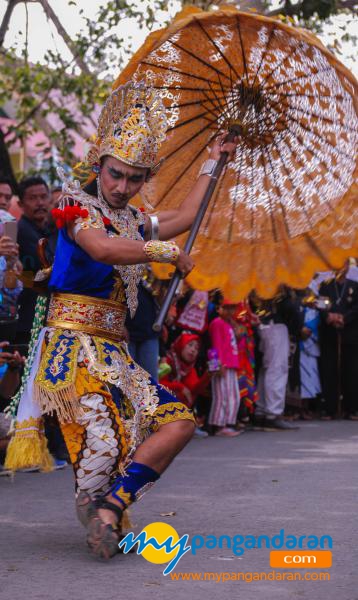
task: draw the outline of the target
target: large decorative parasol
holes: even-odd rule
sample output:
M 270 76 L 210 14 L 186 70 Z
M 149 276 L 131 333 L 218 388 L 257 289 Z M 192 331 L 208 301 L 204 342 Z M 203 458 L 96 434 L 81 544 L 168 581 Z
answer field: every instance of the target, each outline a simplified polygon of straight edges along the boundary
M 356 92 L 357 83 L 352 75 L 313 35 L 270 18 L 240 12 L 230 6 L 208 13 L 190 7 L 181 12 L 168 28 L 151 34 L 115 83 L 114 88 L 133 77 L 138 80 L 144 78 L 160 92 L 167 108 L 169 127 L 167 139 L 160 150 L 163 163 L 160 172 L 145 187 L 145 198 L 159 211 L 177 207 L 191 187 L 207 154 L 207 147 L 220 130 L 239 122 L 242 132 L 234 161 L 225 166 L 202 224 L 193 252 L 196 267 L 187 280 L 198 290 L 219 287 L 232 299 L 240 299 L 253 288 L 264 298 L 272 295 L 281 281 L 295 287 L 305 287 L 315 271 L 339 268 L 347 255 L 358 255 L 357 156 L 358 125 Z

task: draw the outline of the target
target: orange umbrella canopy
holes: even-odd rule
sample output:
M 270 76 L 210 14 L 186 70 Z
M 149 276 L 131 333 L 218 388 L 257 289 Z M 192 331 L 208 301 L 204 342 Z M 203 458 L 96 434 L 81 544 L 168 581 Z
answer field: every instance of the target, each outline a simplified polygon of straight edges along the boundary
M 114 84 L 114 88 L 132 78 L 145 79 L 160 92 L 166 106 L 169 125 L 167 138 L 160 151 L 163 163 L 159 172 L 145 187 L 144 196 L 156 210 L 168 210 L 178 207 L 193 184 L 207 155 L 207 147 L 219 131 L 236 121 L 241 124 L 242 132 L 234 160 L 226 166 L 212 199 L 193 250 L 196 267 L 188 279 L 193 287 L 200 289 L 219 287 L 234 300 L 240 299 L 253 288 L 262 296 L 271 296 L 281 282 L 296 287 L 305 287 L 315 271 L 339 268 L 348 255 L 358 255 L 357 156 L 358 125 L 356 92 L 357 82 L 349 71 L 311 34 L 269 18 L 240 12 L 230 6 L 207 13 L 191 7 L 179 14 L 169 27 L 150 35 Z

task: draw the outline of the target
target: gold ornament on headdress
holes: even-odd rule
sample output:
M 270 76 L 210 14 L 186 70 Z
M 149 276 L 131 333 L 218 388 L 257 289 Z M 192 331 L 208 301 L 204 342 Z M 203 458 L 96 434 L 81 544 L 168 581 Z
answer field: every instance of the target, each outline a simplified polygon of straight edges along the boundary
M 115 90 L 108 98 L 102 110 L 99 120 L 97 137 L 87 156 L 86 162 L 92 167 L 99 163 L 100 159 L 105 156 L 111 156 L 131 166 L 148 168 L 151 172 L 155 171 L 157 154 L 160 146 L 165 138 L 167 123 L 163 102 L 155 90 L 147 86 L 144 81 L 131 82 Z

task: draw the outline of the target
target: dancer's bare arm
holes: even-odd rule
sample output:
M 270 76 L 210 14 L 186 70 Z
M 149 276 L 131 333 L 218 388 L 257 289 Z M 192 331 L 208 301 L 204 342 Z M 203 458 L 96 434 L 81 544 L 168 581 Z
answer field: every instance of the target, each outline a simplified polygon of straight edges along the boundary
M 162 211 L 157 214 L 159 222 L 159 238 L 162 240 L 168 240 L 190 229 L 197 213 L 201 202 L 210 182 L 210 175 L 201 175 L 196 182 L 178 209 L 169 211 Z M 229 152 L 228 161 L 233 158 L 239 138 L 235 138 L 233 142 L 221 144 L 226 135 L 225 133 L 216 139 L 207 158 L 218 161 L 222 152 Z M 151 225 L 148 216 L 145 231 L 147 236 L 150 236 Z
M 76 243 L 88 254 L 95 260 L 102 263 L 110 265 L 128 265 L 146 263 L 151 262 L 144 250 L 144 246 L 145 242 L 125 239 L 121 238 L 109 237 L 104 230 L 89 228 L 90 229 L 80 230 L 76 235 Z M 191 258 L 181 250 L 175 266 L 181 271 L 184 277 L 192 270 L 194 264 Z M 73 230 L 73 226 L 70 226 L 69 231 L 72 238 L 74 237 Z

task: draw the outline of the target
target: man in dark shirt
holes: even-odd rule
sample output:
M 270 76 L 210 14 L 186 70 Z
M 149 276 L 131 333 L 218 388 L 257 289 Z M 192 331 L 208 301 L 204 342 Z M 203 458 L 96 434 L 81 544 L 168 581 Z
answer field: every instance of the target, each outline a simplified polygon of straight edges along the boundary
M 350 279 L 348 271 L 350 264 L 347 260 L 344 270 L 335 277 L 321 284 L 319 291 L 319 295 L 330 300 L 330 309 L 321 312 L 320 340 L 321 352 L 321 370 L 322 388 L 325 404 L 326 418 L 333 418 L 336 414 L 341 412 L 339 405 L 340 396 L 343 396 L 343 410 L 350 419 L 358 420 L 358 382 L 357 378 L 358 368 L 358 283 Z
M 18 223 L 18 231 L 17 240 L 19 247 L 19 258 L 23 266 L 24 289 L 20 296 L 19 302 L 20 306 L 17 339 L 17 343 L 29 343 L 30 335 L 37 297 L 37 293 L 32 288 L 34 274 L 42 267 L 37 253 L 38 243 L 41 238 L 45 238 L 49 241 L 47 250 L 50 260 L 54 256 L 57 235 L 54 226 L 49 225 L 50 195 L 47 183 L 39 176 L 22 179 L 19 185 L 19 205 L 24 213 Z

